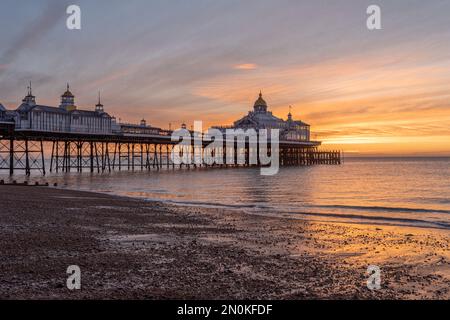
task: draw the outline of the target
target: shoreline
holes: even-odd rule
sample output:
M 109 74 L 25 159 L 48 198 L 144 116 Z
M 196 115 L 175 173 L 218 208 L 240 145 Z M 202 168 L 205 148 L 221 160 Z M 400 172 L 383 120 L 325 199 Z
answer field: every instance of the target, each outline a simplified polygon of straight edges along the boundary
M 180 202 L 155 198 L 149 198 L 119 194 L 111 192 L 106 192 L 77 189 L 56 185 L 54 186 L 50 185 L 46 187 L 77 192 L 86 192 L 94 194 L 110 196 L 125 200 L 134 200 L 152 203 L 157 203 L 163 206 L 184 208 L 197 208 L 207 210 L 215 210 L 234 211 L 249 215 L 271 218 L 284 219 L 290 219 L 304 221 L 314 223 L 319 223 L 351 225 L 390 227 L 420 229 L 440 231 L 446 233 L 450 233 L 450 228 L 447 227 L 432 225 L 437 223 L 415 219 L 401 218 L 373 217 L 350 214 L 321 213 L 317 212 L 283 212 L 265 213 L 251 212 L 247 210 L 245 206 L 239 205 L 228 205 L 220 203 L 216 204 L 215 203 L 207 204 L 203 202 Z M 409 221 L 423 223 L 415 225 L 400 224 L 399 221 Z M 320 217 L 322 219 L 308 219 L 308 218 Z M 334 220 L 326 220 L 324 219 L 339 218 Z M 33 187 L 35 185 L 24 185 Z M 388 221 L 397 221 L 397 224 L 393 222 Z M 43 184 L 39 186 L 45 187 Z M 437 210 L 429 210 L 435 212 Z M 13 184 L 7 184 L 13 186 Z
M 1 202 L 5 209 L 0 218 L 0 244 L 1 248 L 0 298 L 5 299 L 421 299 L 450 299 L 450 244 L 447 231 L 394 226 L 364 225 L 337 222 L 311 221 L 300 219 L 249 214 L 236 210 L 182 206 L 102 193 L 53 188 L 26 188 L 15 186 L 0 186 Z M 70 291 L 65 287 L 67 266 L 75 264 L 80 266 L 82 274 L 82 290 Z M 367 266 L 378 264 L 382 271 L 381 290 L 372 291 L 367 288 Z

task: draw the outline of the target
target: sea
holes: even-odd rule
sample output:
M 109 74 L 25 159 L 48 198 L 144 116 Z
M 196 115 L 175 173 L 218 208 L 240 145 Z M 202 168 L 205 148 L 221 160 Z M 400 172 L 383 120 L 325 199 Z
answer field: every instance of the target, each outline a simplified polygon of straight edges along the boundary
M 347 158 L 342 165 L 322 165 L 303 167 L 281 167 L 277 175 L 271 176 L 261 175 L 259 168 L 198 169 L 135 171 L 125 171 L 109 173 L 54 173 L 41 177 L 35 171 L 29 179 L 30 183 L 41 182 L 57 183 L 59 188 L 91 191 L 164 202 L 181 206 L 192 206 L 244 211 L 249 214 L 284 216 L 312 221 L 321 221 L 446 229 L 450 231 L 450 158 Z M 2 173 L 1 178 L 7 181 L 14 179 L 20 182 L 26 178 L 22 176 L 10 177 Z

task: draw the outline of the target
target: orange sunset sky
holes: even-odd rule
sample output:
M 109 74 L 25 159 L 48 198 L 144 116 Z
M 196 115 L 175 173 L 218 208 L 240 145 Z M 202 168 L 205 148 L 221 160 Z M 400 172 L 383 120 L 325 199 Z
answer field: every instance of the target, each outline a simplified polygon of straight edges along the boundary
M 106 111 L 126 122 L 137 122 L 144 117 L 149 124 L 167 128 L 171 122 L 173 129 L 185 121 L 189 126 L 195 120 L 202 120 L 205 126 L 230 124 L 250 111 L 260 90 L 275 115 L 285 118 L 291 104 L 293 117 L 311 124 L 312 138 L 322 140 L 326 149 L 341 149 L 353 155 L 450 156 L 450 6 L 450 1 L 265 1 L 142 1 L 77 1 L 82 10 L 82 29 L 77 31 L 65 29 L 65 1 L 19 1 L 5 0 L 0 15 L 0 103 L 9 108 L 16 108 L 25 94 L 28 81 L 33 81 L 33 91 L 39 104 L 57 105 L 68 81 L 79 108 L 92 109 L 96 102 L 97 92 L 101 91 Z M 369 31 L 366 27 L 366 7 L 374 3 L 380 5 L 382 12 L 382 30 Z

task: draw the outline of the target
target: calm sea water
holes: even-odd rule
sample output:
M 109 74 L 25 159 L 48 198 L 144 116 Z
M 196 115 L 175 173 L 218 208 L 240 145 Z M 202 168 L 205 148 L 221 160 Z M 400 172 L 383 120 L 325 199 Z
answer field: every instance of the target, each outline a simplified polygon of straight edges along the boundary
M 57 182 L 60 187 L 110 193 L 125 196 L 164 201 L 181 205 L 193 205 L 244 210 L 249 213 L 273 215 L 289 215 L 304 219 L 379 224 L 418 226 L 432 228 L 450 229 L 450 158 L 427 158 L 386 159 L 348 159 L 342 166 L 289 167 L 281 168 L 279 174 L 272 176 L 261 176 L 259 169 L 209 169 L 150 172 L 129 172 L 125 171 L 106 174 L 75 173 L 54 175 L 43 178 L 31 177 L 31 181 L 42 181 Z

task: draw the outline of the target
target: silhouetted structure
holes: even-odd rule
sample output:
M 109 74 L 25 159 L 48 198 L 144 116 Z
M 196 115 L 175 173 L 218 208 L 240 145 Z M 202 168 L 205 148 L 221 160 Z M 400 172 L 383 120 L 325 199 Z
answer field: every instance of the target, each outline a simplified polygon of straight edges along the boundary
M 150 126 L 143 118 L 139 125 L 119 123 L 104 111 L 104 107 L 99 98 L 94 111 L 81 110 L 75 104 L 75 98 L 67 84 L 67 91 L 62 95 L 59 107 L 38 105 L 30 84 L 27 94 L 19 107 L 15 110 L 8 110 L 0 104 L 0 169 L 6 169 L 12 174 L 17 170 L 24 170 L 28 176 L 32 170 L 39 170 L 45 175 L 47 167 L 44 152 L 44 143 L 51 143 L 50 171 L 61 171 L 68 172 L 74 169 L 80 172 L 86 167 L 91 172 L 98 172 L 127 169 L 133 170 L 138 169 L 144 170 L 183 167 L 219 167 L 238 166 L 234 164 L 210 164 L 193 164 L 175 165 L 170 156 L 179 141 L 172 141 L 172 131 Z M 341 156 L 340 151 L 318 151 L 320 141 L 310 141 L 310 126 L 302 121 L 294 121 L 290 112 L 287 120 L 278 119 L 267 110 L 267 105 L 261 94 L 254 105 L 254 110 L 228 128 L 280 129 L 281 134 L 279 143 L 280 165 L 340 164 Z M 211 148 L 207 146 L 212 142 L 203 140 L 202 133 L 194 133 L 201 140 L 200 147 L 192 141 L 191 145 L 176 150 L 182 154 L 191 153 L 194 159 L 194 154 L 207 153 L 226 158 L 228 141 L 223 141 L 223 146 Z M 248 143 L 241 146 L 233 140 L 234 154 L 245 153 L 245 163 L 239 166 L 250 166 L 249 156 L 250 150 Z M 271 141 L 267 150 L 271 153 Z M 186 124 L 182 124 L 182 129 L 186 130 Z M 256 165 L 261 165 L 258 157 Z M 225 126 L 216 128 L 226 130 Z

